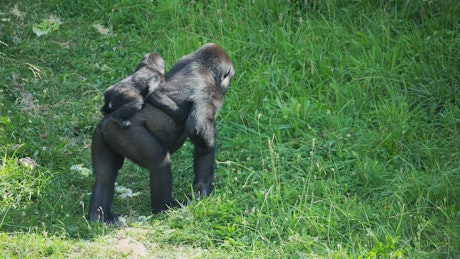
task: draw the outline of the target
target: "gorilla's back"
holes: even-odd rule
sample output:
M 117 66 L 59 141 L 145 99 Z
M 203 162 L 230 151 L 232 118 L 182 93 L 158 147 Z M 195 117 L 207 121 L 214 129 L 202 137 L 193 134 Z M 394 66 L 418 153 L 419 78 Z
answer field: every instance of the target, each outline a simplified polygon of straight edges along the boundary
M 177 149 L 184 143 L 176 143 L 181 137 L 184 133 L 185 129 L 184 125 L 179 125 L 163 111 L 148 103 L 146 103 L 144 108 L 140 111 L 131 119 L 132 123 L 143 123 L 146 128 L 156 137 L 162 141 L 169 149 L 172 154 Z M 175 143 L 176 147 L 172 144 Z

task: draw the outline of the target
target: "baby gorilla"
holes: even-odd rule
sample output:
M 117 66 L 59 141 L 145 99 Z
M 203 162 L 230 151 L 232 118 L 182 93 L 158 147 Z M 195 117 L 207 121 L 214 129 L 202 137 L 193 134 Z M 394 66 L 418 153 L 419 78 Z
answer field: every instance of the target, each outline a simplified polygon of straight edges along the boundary
M 101 110 L 104 115 L 110 114 L 112 119 L 123 128 L 128 128 L 131 124 L 128 119 L 144 107 L 144 97 L 161 87 L 164 82 L 164 69 L 165 63 L 161 55 L 154 53 L 149 53 L 145 55 L 132 74 L 118 83 L 108 88 L 104 95 L 105 103 Z M 184 121 L 188 113 L 165 95 L 156 95 L 164 105 L 163 109 L 176 121 Z

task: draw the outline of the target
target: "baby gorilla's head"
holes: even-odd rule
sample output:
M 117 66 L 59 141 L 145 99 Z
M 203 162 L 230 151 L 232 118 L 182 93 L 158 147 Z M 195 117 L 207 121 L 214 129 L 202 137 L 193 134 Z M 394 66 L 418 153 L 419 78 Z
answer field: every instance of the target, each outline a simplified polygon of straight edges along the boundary
M 131 76 L 131 82 L 135 89 L 140 91 L 141 95 L 145 97 L 148 93 L 152 92 L 157 89 L 164 80 L 164 71 L 165 63 L 163 59 L 160 54 L 156 53 L 149 53 L 143 56 L 141 62 L 137 66 L 134 73 Z
M 163 74 L 165 73 L 164 68 L 165 68 L 165 64 L 164 60 L 160 54 L 156 53 L 149 53 L 145 55 L 144 56 L 141 61 L 137 66 L 135 70 L 136 71 L 140 70 L 142 68 L 146 67 L 157 71 L 162 74 Z

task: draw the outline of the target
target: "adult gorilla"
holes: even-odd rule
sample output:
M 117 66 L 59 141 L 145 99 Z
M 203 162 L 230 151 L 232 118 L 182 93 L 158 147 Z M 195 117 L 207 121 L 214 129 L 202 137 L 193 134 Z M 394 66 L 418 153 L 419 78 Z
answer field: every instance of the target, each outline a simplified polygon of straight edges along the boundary
M 170 155 L 179 149 L 188 137 L 194 145 L 193 163 L 195 177 L 193 184 L 195 195 L 208 195 L 212 190 L 215 161 L 215 118 L 222 104 L 223 98 L 234 72 L 232 63 L 221 47 L 215 44 L 207 44 L 194 52 L 181 58 L 166 75 L 166 83 L 161 89 L 161 93 L 156 93 L 166 95 L 177 104 L 190 110 L 185 122 L 178 122 L 166 113 L 168 108 L 160 102 L 153 105 L 147 101 L 145 107 L 130 118 L 131 126 L 127 128 L 122 128 L 108 115 L 101 120 L 94 132 L 92 142 L 92 162 L 96 180 L 94 185 L 89 208 L 89 220 L 96 221 L 114 222 L 118 218 L 110 211 L 114 193 L 115 180 L 126 157 L 150 171 L 151 208 L 153 213 L 158 213 L 175 204 L 172 197 L 172 174 L 170 164 Z M 156 100 L 159 98 L 150 98 Z

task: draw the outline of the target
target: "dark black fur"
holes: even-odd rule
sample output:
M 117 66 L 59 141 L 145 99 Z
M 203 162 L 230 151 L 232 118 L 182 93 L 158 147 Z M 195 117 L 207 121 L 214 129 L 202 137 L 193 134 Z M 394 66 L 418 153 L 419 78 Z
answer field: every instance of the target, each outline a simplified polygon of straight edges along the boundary
M 108 88 L 104 95 L 105 103 L 100 111 L 105 115 L 110 114 L 111 118 L 123 128 L 129 127 L 131 123 L 128 119 L 144 107 L 144 97 L 153 91 L 161 87 L 164 82 L 164 59 L 158 54 L 154 53 L 150 53 L 145 55 L 140 63 L 136 67 L 135 72 L 120 82 Z M 178 106 L 166 96 L 157 95 L 163 104 L 161 107 L 172 117 L 178 121 L 183 121 L 187 115 L 189 109 Z
M 205 45 L 196 51 L 181 58 L 171 69 L 165 76 L 169 86 L 160 88 L 150 93 L 146 98 L 151 103 L 165 111 L 169 114 L 172 112 L 166 108 L 170 106 L 167 102 L 163 102 L 162 96 L 167 96 L 169 100 L 184 107 L 190 107 L 190 112 L 186 121 L 186 132 L 184 137 L 190 137 L 191 141 L 198 144 L 205 149 L 213 149 L 215 142 L 215 127 L 214 122 L 216 115 L 222 104 L 223 98 L 231 79 L 235 74 L 232 62 L 221 47 L 215 44 L 210 43 Z M 182 80 L 186 78 L 189 80 Z
M 166 75 L 166 81 L 162 87 L 147 97 L 156 100 L 153 105 L 148 101 L 143 109 L 135 113 L 131 119 L 131 127 L 122 130 L 109 116 L 104 117 L 98 125 L 93 135 L 92 146 L 92 160 L 96 181 L 94 185 L 89 208 L 89 220 L 111 222 L 116 221 L 116 217 L 110 210 L 114 194 L 115 181 L 125 157 L 148 169 L 150 174 L 151 207 L 153 213 L 157 213 L 175 204 L 172 195 L 172 176 L 169 156 L 182 146 L 188 136 L 194 145 L 193 164 L 195 177 L 193 184 L 195 195 L 208 195 L 212 192 L 215 161 L 215 123 L 216 115 L 221 106 L 226 89 L 234 73 L 232 62 L 221 48 L 215 44 L 207 44 L 195 52 L 180 59 Z M 155 95 L 164 95 L 180 106 L 188 107 L 189 111 L 186 121 L 182 122 L 175 120 L 164 111 L 156 106 L 159 101 L 160 107 L 163 103 L 161 98 L 155 98 Z

